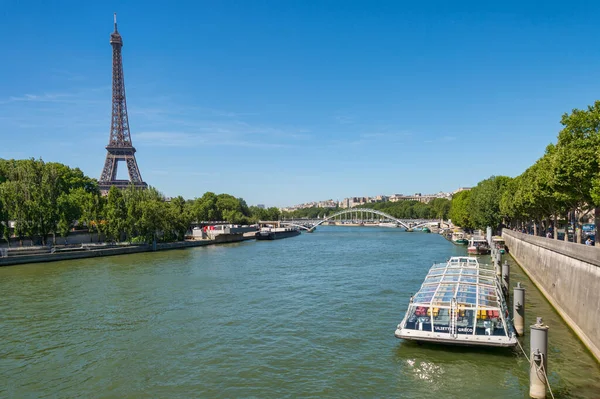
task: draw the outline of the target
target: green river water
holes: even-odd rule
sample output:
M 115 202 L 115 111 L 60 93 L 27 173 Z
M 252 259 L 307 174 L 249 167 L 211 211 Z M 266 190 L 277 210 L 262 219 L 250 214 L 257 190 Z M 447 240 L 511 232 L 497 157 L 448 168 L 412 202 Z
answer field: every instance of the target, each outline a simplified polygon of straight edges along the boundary
M 253 242 L 170 251 L 0 268 L 0 397 L 13 398 L 171 398 L 304 397 L 367 398 L 528 398 L 528 363 L 518 349 L 491 350 L 416 344 L 394 338 L 394 331 L 406 309 L 410 294 L 417 291 L 431 264 L 466 252 L 465 247 L 457 247 L 436 234 L 408 233 L 396 228 L 321 227 L 314 233 L 276 241 Z M 540 315 L 550 327 L 549 375 L 555 398 L 600 398 L 600 367 L 510 257 L 512 263 L 511 284 L 521 281 L 527 289 L 526 326 Z M 529 338 L 522 339 L 527 351 Z

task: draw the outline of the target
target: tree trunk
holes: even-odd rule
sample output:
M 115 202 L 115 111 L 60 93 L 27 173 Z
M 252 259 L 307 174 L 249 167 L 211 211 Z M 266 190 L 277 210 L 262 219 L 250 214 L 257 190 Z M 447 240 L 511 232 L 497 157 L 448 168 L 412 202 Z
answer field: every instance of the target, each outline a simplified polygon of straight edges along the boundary
M 538 235 L 538 226 L 537 221 L 534 220 L 533 225 L 533 235 L 536 236 Z
M 574 242 L 581 244 L 581 226 L 580 219 L 581 215 L 578 215 L 576 208 L 574 211 Z
M 553 227 L 554 239 L 557 240 L 558 240 L 558 215 L 555 213 L 553 216 Z
M 565 216 L 565 222 L 566 220 L 564 231 L 565 229 L 564 238 L 563 240 L 567 242 L 569 241 L 568 234 L 568 228 L 570 225 L 569 212 L 567 212 Z

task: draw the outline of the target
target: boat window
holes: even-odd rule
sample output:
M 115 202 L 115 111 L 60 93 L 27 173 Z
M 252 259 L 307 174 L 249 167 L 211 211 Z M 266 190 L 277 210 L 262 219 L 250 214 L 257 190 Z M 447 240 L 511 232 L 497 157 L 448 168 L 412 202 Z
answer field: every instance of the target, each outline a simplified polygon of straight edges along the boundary
M 458 286 L 458 293 L 459 295 L 464 294 L 469 294 L 477 296 L 477 286 L 473 285 L 470 285 L 462 284 Z
M 459 276 L 458 276 L 447 275 L 443 277 L 442 281 L 447 282 L 457 282 L 459 280 Z
M 424 331 L 431 331 L 432 327 L 431 322 L 431 312 L 430 307 L 420 306 L 412 306 L 409 310 L 409 314 L 407 318 L 406 328 L 415 330 Z
M 479 279 L 479 283 L 481 284 L 494 285 L 494 280 L 492 278 L 480 277 Z
M 433 308 L 433 332 L 450 333 L 450 308 Z
M 436 283 L 440 282 L 442 278 L 442 276 L 428 276 L 425 280 L 423 284 L 427 284 Z
M 445 306 L 449 306 L 451 301 L 453 297 L 450 293 L 450 295 L 446 295 L 440 294 L 442 295 L 436 295 L 432 301 L 431 303 L 435 305 Z
M 466 308 L 459 304 L 457 314 L 457 320 L 456 324 L 457 328 L 457 333 L 462 334 L 473 334 L 473 326 L 475 310 Z
M 430 303 L 433 296 L 433 292 L 427 292 L 423 293 L 418 293 L 413 299 L 414 302 L 417 303 Z
M 497 308 L 495 309 L 483 309 L 481 308 L 477 310 L 476 335 L 483 335 L 506 336 L 506 332 L 500 316 L 500 312 Z
M 476 303 L 476 296 L 473 294 L 462 294 L 462 295 L 456 297 L 457 303 L 466 305 L 470 306 L 474 306 Z

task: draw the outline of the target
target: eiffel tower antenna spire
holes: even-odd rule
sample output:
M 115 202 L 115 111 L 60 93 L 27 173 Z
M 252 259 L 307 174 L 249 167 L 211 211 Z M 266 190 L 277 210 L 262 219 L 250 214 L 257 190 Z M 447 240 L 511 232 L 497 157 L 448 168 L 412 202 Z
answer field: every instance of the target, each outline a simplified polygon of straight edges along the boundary
M 109 142 L 106 147 L 107 153 L 105 162 L 99 182 L 99 186 L 102 193 L 106 194 L 112 185 L 122 189 L 132 185 L 138 188 L 147 188 L 147 184 L 142 179 L 135 156 L 136 151 L 132 144 L 131 140 L 127 110 L 126 101 L 122 59 L 121 54 L 123 43 L 121 35 L 117 32 L 116 12 L 114 18 L 114 31 L 110 36 L 110 43 L 113 49 L 112 54 L 112 112 Z M 120 161 L 124 161 L 128 170 L 129 180 L 117 180 L 117 168 Z

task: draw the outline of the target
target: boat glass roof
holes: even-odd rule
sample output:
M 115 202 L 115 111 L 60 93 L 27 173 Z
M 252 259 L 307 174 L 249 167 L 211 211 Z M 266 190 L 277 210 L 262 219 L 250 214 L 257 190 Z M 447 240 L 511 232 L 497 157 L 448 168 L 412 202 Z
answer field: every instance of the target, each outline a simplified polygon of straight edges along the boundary
M 473 257 L 452 257 L 446 263 L 434 264 L 429 271 L 420 289 L 413 297 L 413 306 L 450 306 L 452 299 L 456 299 L 457 305 L 462 305 L 466 307 L 480 307 L 491 309 L 497 309 L 501 307 L 499 293 L 493 265 L 481 264 Z

